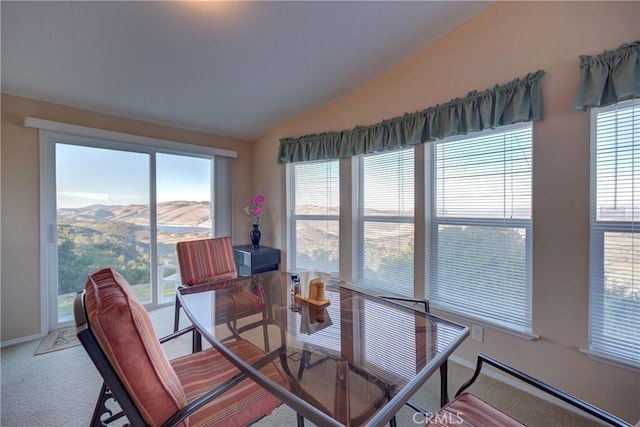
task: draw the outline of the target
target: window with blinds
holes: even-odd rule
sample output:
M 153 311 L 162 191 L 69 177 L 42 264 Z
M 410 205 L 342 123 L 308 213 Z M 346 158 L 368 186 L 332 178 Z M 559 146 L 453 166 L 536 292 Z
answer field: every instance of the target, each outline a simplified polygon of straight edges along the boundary
M 532 129 L 531 122 L 473 134 L 462 138 L 454 138 L 432 145 L 427 151 L 426 179 L 427 185 L 426 293 L 434 307 L 450 311 L 500 326 L 527 332 L 531 330 L 531 230 Z
M 592 109 L 591 222 L 590 269 L 590 351 L 636 367 L 640 367 L 640 224 L 640 124 L 640 99 L 602 108 Z
M 414 233 L 414 148 L 358 157 L 359 189 L 357 227 L 355 227 L 356 257 L 354 274 L 358 284 L 377 291 L 413 297 Z
M 337 277 L 339 269 L 339 212 L 340 208 L 339 171 L 339 164 L 338 160 L 303 163 L 295 163 L 290 166 L 290 198 L 292 211 L 290 225 L 291 269 L 295 271 L 300 270 L 316 270 L 328 272 Z
M 402 310 L 393 311 L 389 309 L 390 303 L 382 304 L 374 301 L 364 300 L 364 309 L 360 314 L 360 326 L 362 341 L 362 363 L 373 374 L 388 381 L 408 382 L 448 345 L 456 337 L 459 332 L 457 328 L 447 324 L 434 322 L 425 317 L 420 313 L 413 313 Z M 389 345 L 389 337 L 393 337 L 393 345 Z
M 338 300 L 324 308 L 324 320 L 322 329 L 318 329 L 317 326 L 313 329 L 309 329 L 309 324 L 315 321 L 311 318 L 316 314 L 317 310 L 312 309 L 308 304 L 302 304 L 300 314 L 289 310 L 289 333 L 304 343 L 312 345 L 308 350 L 319 349 L 326 354 L 332 354 L 336 356 L 341 356 L 341 305 Z
M 388 380 L 402 378 L 403 381 L 409 381 L 414 377 L 418 369 L 417 367 L 416 354 L 421 354 L 417 348 L 415 317 L 410 313 L 398 310 L 393 316 L 389 316 L 390 310 L 383 305 L 377 302 L 365 300 L 361 323 L 363 335 L 363 346 L 362 353 L 364 365 L 378 377 Z M 389 345 L 389 339 L 380 339 L 385 336 L 393 338 L 393 345 Z

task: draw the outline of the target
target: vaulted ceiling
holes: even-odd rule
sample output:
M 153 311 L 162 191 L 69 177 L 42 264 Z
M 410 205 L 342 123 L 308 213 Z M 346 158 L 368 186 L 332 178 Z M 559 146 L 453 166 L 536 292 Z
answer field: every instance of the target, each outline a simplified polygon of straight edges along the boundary
M 210 133 L 253 140 L 283 120 L 332 102 L 393 67 L 490 6 L 493 2 L 463 1 L 435 1 L 277 2 L 117 1 L 61 2 L 1 1 L 1 70 L 2 92 L 85 109 Z

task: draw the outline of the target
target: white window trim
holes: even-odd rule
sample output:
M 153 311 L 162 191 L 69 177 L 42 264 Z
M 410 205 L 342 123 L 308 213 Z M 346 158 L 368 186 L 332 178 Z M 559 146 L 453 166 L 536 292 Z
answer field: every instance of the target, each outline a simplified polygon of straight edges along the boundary
M 640 366 L 623 359 L 617 358 L 611 355 L 597 351 L 583 348 L 579 348 L 579 350 L 591 359 L 596 361 L 617 367 L 627 369 L 636 372 L 640 373 Z
M 82 126 L 31 117 L 25 117 L 24 123 L 24 127 L 38 129 L 42 131 L 48 131 L 70 135 L 130 143 L 145 146 L 151 146 L 158 149 L 162 149 L 168 152 L 177 151 L 210 156 L 213 155 L 237 158 L 237 152 L 235 151 L 202 146 L 173 141 L 154 138 Z
M 531 341 L 539 339 L 540 336 L 524 328 L 517 328 L 516 326 L 505 323 L 501 323 L 497 321 L 492 321 L 480 316 L 473 316 L 453 311 L 448 309 L 435 306 L 430 302 L 431 311 L 437 315 L 440 313 L 445 314 L 447 318 L 457 318 L 465 322 L 499 331 L 516 337 Z
M 434 224 L 451 225 L 449 224 L 495 226 L 524 228 L 526 232 L 525 242 L 527 257 L 526 261 L 528 312 L 529 327 L 527 328 L 488 319 L 481 316 L 473 316 L 450 309 L 446 307 L 442 307 L 430 300 L 431 307 L 437 311 L 445 313 L 525 339 L 530 340 L 538 339 L 539 335 L 533 333 L 532 265 L 533 251 L 532 243 L 533 239 L 533 218 L 527 219 L 495 219 L 473 218 L 438 218 L 435 211 L 434 176 L 432 170 L 432 175 L 425 178 L 425 199 L 426 211 L 425 244 L 431 246 L 425 252 L 425 284 L 427 299 L 429 295 L 428 289 L 429 285 L 428 280 L 429 276 L 428 272 L 431 267 L 429 264 L 428 255 L 434 246 L 434 239 L 430 232 L 434 229 Z M 523 122 L 490 130 L 475 132 L 470 134 L 453 136 L 434 143 L 425 149 L 425 164 L 432 161 L 436 144 L 452 142 L 463 140 L 477 136 L 485 136 L 519 130 L 531 127 L 533 133 L 533 126 L 531 122 Z
M 56 242 L 55 217 L 55 199 L 56 195 L 55 182 L 55 168 L 50 167 L 55 160 L 55 144 L 63 139 L 87 146 L 98 146 L 95 140 L 104 140 L 115 146 L 120 145 L 124 148 L 145 153 L 153 151 L 159 151 L 167 153 L 187 153 L 212 159 L 212 190 L 211 201 L 215 200 L 216 194 L 213 182 L 215 171 L 213 165 L 215 156 L 237 158 L 237 151 L 227 150 L 147 137 L 47 120 L 31 117 L 25 117 L 24 127 L 39 129 L 40 191 L 40 310 L 41 316 L 40 337 L 46 336 L 50 329 L 52 308 L 49 299 L 53 280 L 50 276 L 51 264 L 57 262 L 55 251 L 50 248 L 51 244 Z M 152 193 L 152 205 L 156 204 Z
M 307 214 L 297 215 L 295 212 L 296 201 L 295 192 L 295 163 L 290 163 L 286 165 L 285 173 L 286 189 L 286 210 L 287 216 L 286 220 L 287 228 L 286 245 L 288 255 L 286 269 L 289 272 L 296 272 L 300 270 L 297 266 L 296 241 L 297 237 L 296 226 L 298 220 L 328 220 L 337 221 L 340 225 L 340 213 L 337 215 L 311 215 Z M 332 160 L 320 160 L 301 163 L 296 164 L 324 163 Z M 340 277 L 340 271 L 332 271 L 331 274 L 334 279 Z M 338 163 L 338 167 L 341 168 L 340 163 Z M 341 175 L 342 170 L 338 171 Z
M 630 370 L 636 372 L 640 372 L 640 365 L 634 363 L 607 353 L 591 349 L 592 325 L 593 314 L 591 313 L 592 281 L 590 276 L 588 289 L 589 291 L 589 303 L 588 348 L 579 348 L 580 351 L 593 360 L 610 365 Z M 597 117 L 598 113 L 609 112 L 628 105 L 639 103 L 637 99 L 622 101 L 608 106 L 590 109 L 590 155 L 591 159 L 590 170 L 590 189 L 595 188 L 597 181 L 595 168 L 597 144 Z M 595 200 L 590 200 L 590 234 L 593 233 L 592 224 L 596 222 L 597 208 Z M 632 225 L 628 225 L 613 221 L 607 223 L 612 230 L 625 231 L 630 231 Z M 604 262 L 604 243 L 602 243 L 598 252 L 598 262 Z M 590 262 L 592 261 L 591 256 L 592 248 L 590 248 Z M 600 240 L 603 242 L 604 236 L 603 232 Z M 594 237 L 590 235 L 590 244 Z
M 417 188 L 416 184 L 419 174 L 416 168 L 418 153 L 416 146 L 399 149 L 398 151 L 407 150 L 413 150 L 414 159 L 414 216 L 364 216 L 364 158 L 374 156 L 385 152 L 380 152 L 361 155 L 354 157 L 354 174 L 355 178 L 354 183 L 353 202 L 356 206 L 355 213 L 353 220 L 354 225 L 353 230 L 353 243 L 352 272 L 353 280 L 357 282 L 362 282 L 364 273 L 364 227 L 366 222 L 409 224 L 414 225 L 414 246 L 415 244 L 417 211 L 415 205 L 417 199 L 415 195 Z M 401 297 L 409 297 L 404 293 L 399 293 L 392 289 L 384 289 L 380 287 L 373 287 L 360 285 L 367 293 L 381 294 Z M 414 294 L 409 296 L 412 297 L 416 295 L 415 265 L 417 263 L 414 251 L 414 276 L 412 284 Z

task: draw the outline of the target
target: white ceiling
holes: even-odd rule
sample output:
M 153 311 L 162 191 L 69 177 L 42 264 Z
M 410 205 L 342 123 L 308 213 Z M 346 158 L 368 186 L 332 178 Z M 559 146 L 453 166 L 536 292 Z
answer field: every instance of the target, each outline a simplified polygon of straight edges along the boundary
M 197 2 L 187 1 L 145 2 L 20 2 L 1 1 L 1 92 L 132 118 L 205 132 L 253 140 L 283 120 L 332 102 L 386 71 L 488 7 L 492 2 L 465 1 L 367 2 Z

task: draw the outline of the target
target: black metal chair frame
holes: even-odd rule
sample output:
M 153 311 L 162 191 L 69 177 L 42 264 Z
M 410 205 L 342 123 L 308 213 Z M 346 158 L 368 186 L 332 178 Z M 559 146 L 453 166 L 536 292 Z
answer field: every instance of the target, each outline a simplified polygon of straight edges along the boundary
M 91 421 L 90 427 L 106 426 L 125 415 L 132 427 L 145 426 L 146 424 L 140 412 L 110 362 L 96 338 L 88 321 L 84 300 L 85 291 L 79 291 L 74 300 L 74 314 L 76 321 L 76 329 L 78 338 L 103 378 L 103 384 L 101 388 Z M 179 410 L 166 422 L 164 426 L 178 426 L 192 414 L 248 377 L 244 374 L 237 374 Z M 187 333 L 194 331 L 196 327 L 192 326 L 159 339 L 160 343 L 164 343 Z M 105 405 L 110 400 L 114 400 L 119 405 L 121 410 L 115 413 Z
M 478 356 L 475 371 L 471 379 L 462 385 L 455 394 L 456 398 L 469 387 L 470 387 L 479 375 L 484 362 L 522 381 L 567 403 L 572 406 L 614 426 L 630 427 L 630 424 L 586 402 L 547 384 L 501 362 L 481 352 Z M 385 295 L 379 295 L 381 298 L 393 301 L 399 301 L 423 304 L 425 313 L 431 312 L 428 299 L 418 299 Z M 426 410 L 410 400 L 407 403 L 411 408 L 428 416 L 432 413 Z M 443 398 L 441 402 L 442 406 L 448 402 L 447 390 L 441 384 L 441 391 Z M 441 368 L 441 374 L 446 375 L 447 366 L 443 365 L 444 373 Z
M 477 362 L 475 371 L 472 377 L 459 388 L 455 395 L 457 397 L 473 384 L 478 377 L 484 362 L 503 372 L 527 384 L 569 404 L 569 405 L 613 426 L 626 427 L 632 427 L 630 424 L 619 418 L 578 398 L 560 390 L 507 365 L 500 361 L 480 352 L 477 358 Z

